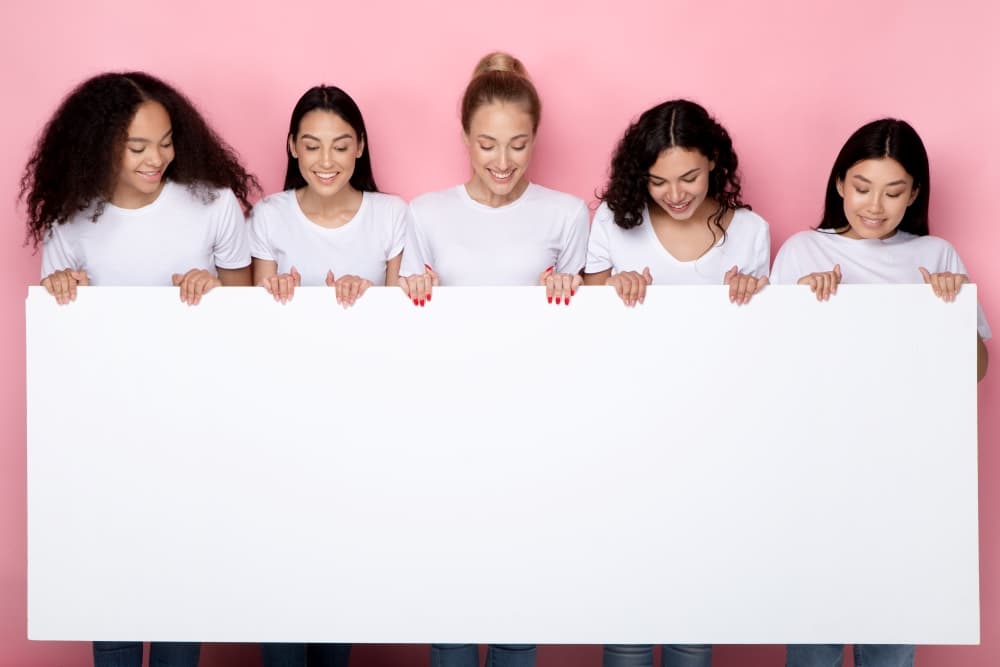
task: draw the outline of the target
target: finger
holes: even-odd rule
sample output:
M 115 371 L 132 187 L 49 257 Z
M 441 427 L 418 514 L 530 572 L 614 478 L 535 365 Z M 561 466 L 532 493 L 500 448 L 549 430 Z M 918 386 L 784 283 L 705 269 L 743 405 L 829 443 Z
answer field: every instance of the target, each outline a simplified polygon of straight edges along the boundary
M 949 273 L 943 276 L 944 291 L 946 295 L 946 301 L 953 302 L 957 295 L 959 284 L 958 286 L 957 275 Z
M 407 297 L 408 299 L 410 296 L 410 288 L 411 290 L 410 280 L 406 277 L 400 276 L 397 283 Z
M 649 267 L 645 267 L 643 270 L 642 275 L 648 285 L 653 283 L 653 278 L 650 271 Z
M 364 281 L 361 279 L 356 279 L 351 286 L 351 290 L 350 301 L 352 306 L 355 303 L 360 295 L 362 290 L 362 286 Z
M 289 296 L 289 292 L 292 280 L 291 276 L 287 274 L 279 276 L 278 281 L 278 292 L 281 303 L 287 303 Z
M 841 269 L 838 263 L 834 268 L 831 275 L 832 281 L 832 287 L 831 294 L 837 294 L 837 289 L 842 279 Z
M 290 269 L 290 274 L 292 278 L 293 282 L 293 288 L 301 285 L 301 275 L 293 265 Z
M 336 283 L 336 280 L 332 270 L 328 270 L 325 280 L 326 285 L 329 287 L 334 287 Z M 400 276 L 400 281 L 401 287 L 406 279 Z
M 624 291 L 621 275 L 619 275 L 609 278 L 606 284 L 613 286 L 619 298 L 627 305 L 626 297 Z
M 539 274 L 539 285 L 545 285 L 548 277 L 552 274 L 554 266 L 549 266 Z
M 86 271 L 71 271 L 70 274 L 72 278 L 76 281 L 78 285 L 83 286 L 89 286 L 89 277 Z
M 927 269 L 922 266 L 918 267 L 918 268 L 923 278 L 925 284 L 931 283 L 931 275 Z
M 729 285 L 733 279 L 738 275 L 738 269 L 736 264 L 725 273 L 724 278 L 724 284 Z
M 373 282 L 369 280 L 365 279 L 365 280 L 360 281 L 357 296 L 358 299 L 365 294 L 368 288 L 373 286 Z
M 644 302 L 648 285 L 651 283 L 651 276 L 648 276 L 648 267 L 643 273 L 638 275 L 637 295 L 636 299 L 639 304 L 645 303 Z
M 551 275 L 551 271 L 546 271 L 540 275 L 541 284 L 545 286 L 545 292 L 547 301 L 549 304 L 553 303 L 555 292 L 555 285 L 553 277 Z
M 345 281 L 344 290 L 344 300 L 345 306 L 349 306 L 353 304 L 357 297 L 357 290 L 360 282 L 356 279 L 352 279 Z
M 572 293 L 572 276 L 569 274 L 559 274 L 558 281 L 561 293 L 562 293 L 565 305 L 569 306 Z
M 175 286 L 179 286 L 183 280 L 183 276 L 180 274 L 175 274 L 172 274 L 171 280 L 173 285 Z
M 734 276 L 733 273 L 734 268 L 727 272 L 724 277 L 724 284 L 729 285 L 729 299 L 731 303 L 735 303 L 738 297 L 739 281 L 738 277 Z
M 761 292 L 769 283 L 768 277 L 764 276 L 754 279 L 752 289 L 748 293 L 745 303 L 749 303 L 753 296 Z
M 741 305 L 745 304 L 748 297 L 747 293 L 750 288 L 750 281 L 753 279 L 749 276 L 740 274 L 735 281 L 737 284 L 737 304 Z
M 639 280 L 637 280 L 634 272 L 628 272 L 623 275 L 623 280 L 625 283 L 626 305 L 633 308 L 637 302 L 639 291 Z
M 425 264 L 425 268 L 431 279 L 431 285 L 436 286 L 440 284 L 438 275 L 429 265 Z M 428 294 L 430 294 L 430 289 L 428 289 Z

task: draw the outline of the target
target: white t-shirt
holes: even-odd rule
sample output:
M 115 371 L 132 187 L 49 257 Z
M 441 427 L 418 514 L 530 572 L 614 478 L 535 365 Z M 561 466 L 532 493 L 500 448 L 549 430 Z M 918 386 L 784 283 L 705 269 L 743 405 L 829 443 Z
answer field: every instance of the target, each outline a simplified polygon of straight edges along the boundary
M 75 215 L 65 223 L 54 226 L 44 240 L 42 256 L 42 278 L 60 269 L 86 270 L 91 285 L 116 286 L 170 286 L 173 273 L 182 274 L 192 269 L 204 269 L 214 274 L 217 267 L 225 269 L 241 269 L 251 264 L 245 220 L 237 198 L 229 189 L 207 189 L 193 192 L 187 186 L 167 181 L 155 202 L 137 209 L 124 209 L 108 203 L 96 222 L 91 221 L 93 206 Z
M 589 240 L 586 273 L 597 273 L 610 269 L 615 274 L 626 271 L 641 271 L 647 266 L 655 284 L 722 284 L 725 273 L 735 265 L 741 273 L 760 277 L 768 275 L 770 260 L 770 243 L 769 226 L 760 216 L 747 209 L 736 209 L 723 238 L 698 259 L 690 261 L 680 261 L 667 251 L 657 237 L 651 223 L 648 208 L 644 206 L 642 224 L 627 230 L 615 224 L 613 213 L 604 201 L 596 212 Z
M 840 265 L 843 283 L 921 284 L 925 283 L 918 267 L 923 267 L 932 273 L 946 272 L 967 274 L 966 268 L 952 245 L 943 239 L 932 236 L 918 236 L 900 231 L 886 239 L 855 239 L 829 231 L 807 230 L 795 234 L 786 241 L 777 254 L 771 274 L 771 281 L 776 284 L 796 284 L 802 277 L 811 273 L 832 271 L 835 265 Z M 978 331 L 984 340 L 991 338 L 991 331 L 980 305 L 978 313 Z
M 478 203 L 469 196 L 464 185 L 420 196 L 410 203 L 410 222 L 401 273 L 407 275 L 424 273 L 425 262 L 438 273 L 442 285 L 471 286 L 534 285 L 543 271 L 552 265 L 557 273 L 578 274 L 585 264 L 589 219 L 587 207 L 582 200 L 566 193 L 554 191 L 532 183 L 517 200 L 507 205 L 495 208 Z
M 287 273 L 293 265 L 301 276 L 303 285 L 324 286 L 327 272 L 332 270 L 335 276 L 356 275 L 371 281 L 375 285 L 385 285 L 386 263 L 402 251 L 405 238 L 407 205 L 400 197 L 374 192 L 364 192 L 360 208 L 349 222 L 337 228 L 325 228 L 313 222 L 302 212 L 293 189 L 267 196 L 255 206 L 250 215 L 250 244 L 252 257 L 276 262 L 278 273 Z

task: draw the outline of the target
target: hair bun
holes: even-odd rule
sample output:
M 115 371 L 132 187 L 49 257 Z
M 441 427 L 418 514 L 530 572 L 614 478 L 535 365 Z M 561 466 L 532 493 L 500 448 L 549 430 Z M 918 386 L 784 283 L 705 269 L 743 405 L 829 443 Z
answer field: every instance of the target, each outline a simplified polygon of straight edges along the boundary
M 509 72 L 525 78 L 529 78 L 526 69 L 520 60 L 508 53 L 496 51 L 486 55 L 477 63 L 473 73 L 473 78 L 480 76 L 489 72 Z

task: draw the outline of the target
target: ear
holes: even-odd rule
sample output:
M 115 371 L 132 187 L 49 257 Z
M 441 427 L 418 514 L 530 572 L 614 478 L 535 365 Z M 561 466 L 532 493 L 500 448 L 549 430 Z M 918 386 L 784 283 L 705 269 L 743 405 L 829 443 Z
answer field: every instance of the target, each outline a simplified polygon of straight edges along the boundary
M 469 135 L 469 134 L 463 131 L 462 134 L 463 142 L 467 149 L 469 149 L 471 145 L 471 139 Z
M 836 187 L 837 191 L 841 198 L 844 198 L 844 183 L 843 179 L 836 179 Z
M 710 160 L 709 163 L 709 170 L 707 171 L 711 172 L 715 170 L 716 165 L 716 161 L 714 160 Z
M 298 156 L 295 149 L 295 143 L 293 135 L 289 135 L 288 140 L 288 149 L 293 158 L 298 159 Z
M 361 138 L 358 143 L 358 148 L 356 156 L 356 159 L 360 159 L 364 153 L 366 145 L 364 138 Z
M 913 204 L 919 195 L 920 190 L 917 186 L 912 189 L 911 195 L 907 203 L 907 207 Z

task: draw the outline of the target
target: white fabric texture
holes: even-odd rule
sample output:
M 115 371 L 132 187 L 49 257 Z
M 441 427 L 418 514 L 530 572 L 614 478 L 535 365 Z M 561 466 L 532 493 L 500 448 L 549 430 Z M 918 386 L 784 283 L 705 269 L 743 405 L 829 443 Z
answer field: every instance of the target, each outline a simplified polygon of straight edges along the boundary
M 807 230 L 795 234 L 786 241 L 777 253 L 771 275 L 774 284 L 795 284 L 803 277 L 811 273 L 831 271 L 839 263 L 843 284 L 860 283 L 921 284 L 925 282 L 918 268 L 923 267 L 931 273 L 949 272 L 967 274 L 967 270 L 953 246 L 942 238 L 931 236 L 918 236 L 900 231 L 886 239 L 854 239 L 831 231 Z M 980 304 L 978 312 L 978 332 L 984 340 L 991 338 L 991 331 Z
M 108 203 L 96 221 L 91 220 L 93 206 L 72 217 L 68 222 L 54 226 L 43 243 L 42 260 L 42 278 L 59 269 L 86 270 L 91 285 L 118 286 L 170 286 L 173 273 L 182 274 L 192 269 L 205 269 L 214 274 L 217 268 L 240 269 L 250 264 L 247 226 L 237 198 L 229 189 L 197 189 L 167 181 L 156 200 L 139 209 L 124 209 Z
M 410 222 L 401 275 L 423 274 L 426 263 L 438 273 L 442 285 L 463 286 L 509 286 L 537 284 L 539 275 L 551 265 L 557 273 L 579 274 L 585 263 L 589 221 L 588 209 L 580 198 L 530 183 L 524 193 L 515 201 L 505 206 L 494 208 L 476 202 L 468 194 L 464 185 L 420 196 L 410 203 Z
M 698 259 L 690 261 L 680 261 L 667 251 L 657 237 L 651 223 L 648 208 L 644 208 L 642 224 L 629 229 L 623 229 L 614 222 L 613 213 L 606 203 L 602 203 L 596 212 L 589 240 L 586 273 L 597 273 L 610 269 L 615 274 L 626 271 L 641 271 L 648 266 L 655 284 L 722 284 L 725 273 L 735 265 L 741 273 L 760 277 L 768 275 L 770 260 L 770 237 L 768 224 L 758 215 L 747 209 L 736 210 L 723 238 Z
M 293 189 L 267 196 L 255 206 L 250 215 L 250 243 L 252 256 L 259 259 L 276 261 L 278 273 L 287 273 L 293 265 L 301 276 L 303 285 L 324 286 L 327 271 L 332 270 L 335 276 L 356 275 L 371 281 L 375 286 L 385 285 L 386 263 L 402 251 L 405 239 L 407 204 L 398 196 L 364 191 L 360 208 L 350 221 L 338 228 L 325 228 L 311 221 L 301 209 Z

